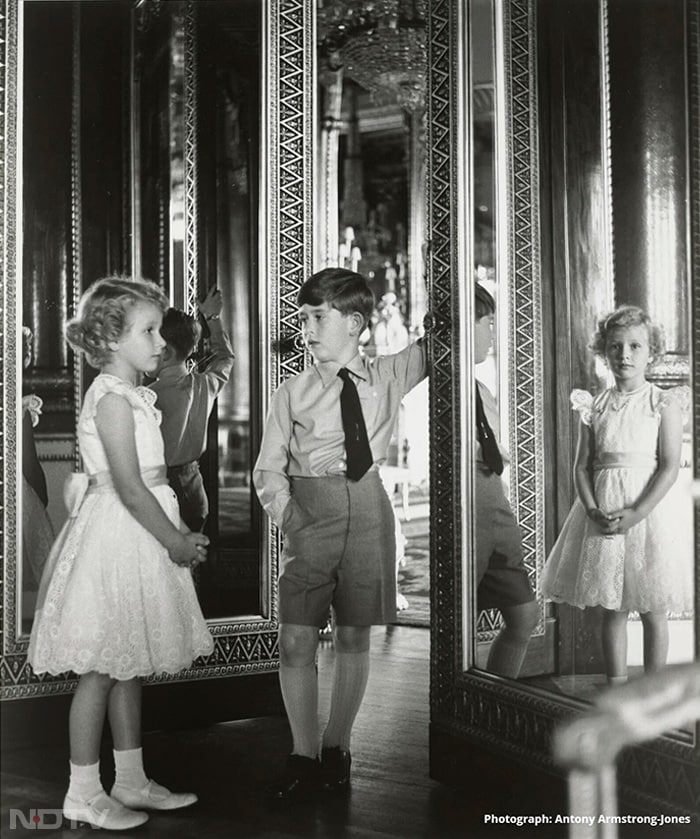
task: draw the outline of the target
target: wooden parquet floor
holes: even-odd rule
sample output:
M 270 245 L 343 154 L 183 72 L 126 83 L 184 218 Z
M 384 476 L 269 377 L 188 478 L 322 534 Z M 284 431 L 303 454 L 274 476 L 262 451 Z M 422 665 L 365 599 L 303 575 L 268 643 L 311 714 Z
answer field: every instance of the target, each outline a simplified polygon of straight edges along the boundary
M 141 839 L 231 839 L 292 839 L 297 836 L 323 839 L 567 839 L 567 831 L 486 825 L 484 813 L 531 813 L 531 807 L 510 779 L 497 787 L 483 789 L 476 764 L 471 778 L 456 779 L 457 790 L 437 783 L 428 776 L 429 678 L 429 630 L 411 627 L 391 626 L 374 628 L 372 638 L 372 659 L 369 688 L 353 734 L 353 779 L 350 794 L 303 805 L 273 806 L 265 796 L 265 787 L 275 779 L 291 745 L 287 722 L 281 717 L 259 718 L 176 732 L 156 731 L 144 735 L 144 752 L 148 774 L 174 789 L 197 791 L 201 800 L 191 809 L 171 814 L 153 814 L 147 824 L 126 835 Z M 60 808 L 69 775 L 67 746 L 46 749 L 28 749 L 3 752 L 1 836 L 13 839 L 37 834 L 38 828 L 9 827 L 10 808 L 19 808 L 28 816 L 32 808 Z M 326 722 L 333 654 L 331 643 L 323 643 L 319 658 L 321 691 L 320 722 Z M 49 828 L 42 825 L 41 835 L 77 839 L 94 834 L 87 828 Z M 111 753 L 103 755 L 103 783 L 109 790 L 112 780 Z M 666 839 L 661 830 L 654 831 L 654 839 Z M 636 832 L 620 838 L 647 836 Z

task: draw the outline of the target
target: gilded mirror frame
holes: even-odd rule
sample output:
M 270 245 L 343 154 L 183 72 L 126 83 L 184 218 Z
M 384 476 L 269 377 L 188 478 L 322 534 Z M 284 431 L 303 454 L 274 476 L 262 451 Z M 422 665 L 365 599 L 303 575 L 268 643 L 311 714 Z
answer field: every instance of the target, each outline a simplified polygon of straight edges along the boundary
M 471 369 L 469 322 L 472 302 L 463 300 L 470 246 L 454 247 L 469 229 L 469 176 L 462 171 L 467 115 L 462 110 L 468 83 L 465 55 L 468 30 L 460 0 L 433 0 L 429 20 L 428 140 L 429 284 L 433 328 L 430 334 L 432 369 L 430 392 L 431 472 L 431 760 L 436 776 L 443 781 L 435 743 L 470 743 L 522 765 L 557 773 L 551 758 L 552 732 L 559 721 L 588 707 L 586 703 L 492 675 L 475 668 L 475 618 L 467 598 L 472 588 L 465 558 L 471 556 L 471 477 L 468 451 L 472 449 Z M 542 514 L 537 498 L 542 479 L 543 451 L 538 446 L 541 373 L 538 364 L 538 325 L 535 321 L 541 278 L 539 246 L 539 171 L 536 0 L 497 0 L 498 27 L 502 35 L 498 59 L 503 77 L 503 125 L 501 150 L 506 178 L 506 204 L 499 216 L 507 227 L 499 238 L 498 263 L 508 265 L 515 290 L 510 300 L 510 336 L 519 336 L 518 361 L 513 370 L 517 414 L 511 425 L 516 452 L 515 497 L 520 522 L 526 521 L 525 548 L 531 563 L 541 559 L 538 531 Z M 619 794 L 649 811 L 693 813 L 697 806 L 697 765 L 700 760 L 700 733 L 697 726 L 689 742 L 666 736 L 623 752 L 617 766 Z M 690 359 L 694 370 L 700 363 L 700 283 L 700 74 L 700 2 L 689 0 L 690 83 L 690 219 L 691 334 L 696 336 Z M 700 388 L 693 392 L 695 464 L 700 457 Z M 700 589 L 697 558 L 700 550 L 697 524 L 695 534 L 695 646 L 699 638 L 697 594 Z
M 262 72 L 263 76 L 262 132 L 264 148 L 260 189 L 261 260 L 261 311 L 267 312 L 262 335 L 265 346 L 272 346 L 279 336 L 295 330 L 296 292 L 312 267 L 312 207 L 313 161 L 309 152 L 313 139 L 314 0 L 270 0 L 264 3 Z M 0 382 L 3 415 L 1 430 L 3 480 L 0 484 L 0 499 L 3 554 L 2 619 L 1 699 L 14 699 L 70 693 L 77 683 L 70 676 L 37 678 L 26 661 L 28 637 L 17 634 L 17 580 L 16 559 L 19 543 L 18 466 L 18 406 L 21 393 L 20 357 L 17 350 L 21 297 L 18 291 L 18 255 L 21 248 L 21 209 L 18 200 L 21 143 L 17 117 L 21 112 L 21 80 L 19 32 L 19 0 L 5 0 L 5 14 L 0 19 L 0 103 L 2 122 L 0 188 L 5 196 L 0 206 L 4 247 L 0 279 L 2 314 L 2 374 Z M 263 561 L 262 614 L 208 622 L 216 645 L 212 655 L 175 676 L 153 677 L 148 682 L 160 683 L 258 674 L 278 669 L 277 567 L 279 544 L 277 533 L 268 525 L 261 549 Z M 283 379 L 304 368 L 304 352 L 296 349 L 282 358 L 269 358 L 262 374 L 262 411 L 266 412 L 269 397 Z M 187 222 L 191 242 L 195 240 L 196 202 L 190 200 Z M 79 212 L 80 202 L 78 193 L 73 198 L 74 219 Z M 188 0 L 185 14 L 192 14 L 196 3 Z M 193 279 L 187 286 L 187 295 L 196 293 Z M 194 96 L 194 85 L 187 85 L 187 96 Z M 190 278 L 194 276 L 194 265 L 187 266 Z M 196 257 L 188 251 L 188 262 Z

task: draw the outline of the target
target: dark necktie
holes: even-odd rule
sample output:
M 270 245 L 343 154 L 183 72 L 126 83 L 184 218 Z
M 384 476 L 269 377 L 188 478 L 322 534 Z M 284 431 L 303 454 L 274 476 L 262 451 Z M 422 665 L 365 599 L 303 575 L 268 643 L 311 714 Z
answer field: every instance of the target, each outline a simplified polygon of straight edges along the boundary
M 345 445 L 347 461 L 347 477 L 354 481 L 358 481 L 374 463 L 370 447 L 358 392 L 347 368 L 342 368 L 337 372 L 343 383 L 340 399 L 342 421 L 345 438 Z
M 478 384 L 475 383 L 476 415 L 476 419 L 478 439 L 481 446 L 482 458 L 485 465 L 493 472 L 499 475 L 503 473 L 503 460 L 495 437 L 486 417 Z

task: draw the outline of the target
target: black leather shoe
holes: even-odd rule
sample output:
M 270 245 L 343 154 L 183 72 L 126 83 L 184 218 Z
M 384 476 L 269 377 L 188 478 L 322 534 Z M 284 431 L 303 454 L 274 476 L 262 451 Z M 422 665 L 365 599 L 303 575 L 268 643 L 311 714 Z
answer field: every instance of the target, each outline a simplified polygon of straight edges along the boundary
M 338 747 L 322 748 L 321 765 L 321 784 L 324 792 L 336 792 L 345 791 L 350 785 L 351 752 Z
M 318 759 L 293 754 L 288 757 L 282 778 L 276 785 L 271 788 L 271 795 L 274 800 L 279 801 L 290 802 L 307 800 L 316 796 L 320 789 L 320 765 Z

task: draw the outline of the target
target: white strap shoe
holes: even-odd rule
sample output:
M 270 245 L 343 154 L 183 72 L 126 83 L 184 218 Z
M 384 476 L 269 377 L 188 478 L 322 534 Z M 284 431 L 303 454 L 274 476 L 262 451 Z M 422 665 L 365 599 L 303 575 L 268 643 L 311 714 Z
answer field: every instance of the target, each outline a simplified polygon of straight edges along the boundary
M 148 810 L 173 810 L 190 806 L 197 802 L 198 798 L 194 793 L 174 793 L 150 780 L 142 790 L 134 790 L 121 785 L 115 784 L 111 791 L 111 796 L 128 808 L 142 808 Z
M 145 823 L 149 817 L 145 812 L 138 812 L 128 808 L 102 791 L 88 801 L 77 800 L 67 795 L 64 800 L 63 807 L 63 815 L 65 820 L 88 825 L 92 827 L 118 831 L 131 829 Z

